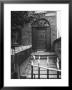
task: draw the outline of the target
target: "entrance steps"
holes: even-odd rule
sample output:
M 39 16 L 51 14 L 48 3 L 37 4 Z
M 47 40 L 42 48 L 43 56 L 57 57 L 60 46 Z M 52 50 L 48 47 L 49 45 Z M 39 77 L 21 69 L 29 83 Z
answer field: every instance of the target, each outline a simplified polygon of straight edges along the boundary
M 49 70 L 47 74 L 47 70 L 46 68 L 49 68 L 57 69 L 57 65 L 56 64 L 57 58 L 55 54 L 56 53 L 51 52 L 53 53 L 49 52 L 51 53 L 47 52 L 33 52 L 30 57 L 29 60 L 29 62 L 26 67 L 27 67 L 25 72 L 27 73 L 24 74 L 20 76 L 26 76 L 26 79 L 31 79 L 32 71 L 32 67 L 31 69 L 32 63 L 34 65 L 33 68 L 33 77 L 34 79 L 38 79 L 39 70 L 38 66 L 41 66 L 40 71 L 40 79 L 47 79 L 47 75 L 49 73 L 50 74 L 49 77 L 50 79 L 54 78 L 55 79 L 56 78 L 57 80 L 57 71 L 53 70 Z M 41 68 L 43 67 L 47 67 L 45 68 Z M 61 77 L 61 76 L 62 75 L 58 76 Z M 54 74 L 55 74 L 55 75 L 54 76 Z

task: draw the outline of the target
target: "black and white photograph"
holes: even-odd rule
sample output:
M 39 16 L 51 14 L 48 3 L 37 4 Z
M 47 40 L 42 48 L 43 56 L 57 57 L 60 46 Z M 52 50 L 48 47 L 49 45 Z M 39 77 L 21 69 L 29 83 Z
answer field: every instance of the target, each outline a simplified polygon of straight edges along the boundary
M 4 49 L 4 85 L 7 86 L 53 86 L 51 85 L 55 86 L 68 85 L 68 32 L 69 26 L 68 28 L 69 22 L 68 17 L 69 13 L 68 8 L 69 10 L 69 5 L 67 4 L 4 4 Z
M 59 31 L 57 31 L 57 12 L 55 11 L 11 11 L 11 53 L 11 79 L 60 79 L 61 77 L 61 36 Z

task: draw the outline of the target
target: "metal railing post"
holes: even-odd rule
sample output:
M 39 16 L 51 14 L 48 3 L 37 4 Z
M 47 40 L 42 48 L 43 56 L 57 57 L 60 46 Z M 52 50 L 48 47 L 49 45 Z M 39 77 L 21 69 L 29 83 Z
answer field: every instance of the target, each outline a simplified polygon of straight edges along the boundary
M 31 65 L 31 79 L 33 79 L 33 65 Z
M 47 79 L 49 79 L 49 69 L 47 69 Z M 48 68 L 49 59 L 47 55 L 47 66 Z
M 39 55 L 38 64 L 38 79 L 40 79 L 40 69 L 39 65 L 40 61 L 40 57 Z
M 57 69 L 59 69 L 59 61 L 57 57 Z M 57 79 L 59 79 L 60 72 L 58 70 L 57 73 Z
M 59 79 L 59 71 L 57 71 L 57 79 Z
M 49 70 L 47 68 L 47 79 L 49 79 Z
M 40 67 L 38 65 L 38 79 L 40 79 Z
M 31 79 L 33 79 L 33 62 L 32 60 L 31 67 Z
M 35 78 L 35 74 L 33 74 L 34 76 L 34 80 Z

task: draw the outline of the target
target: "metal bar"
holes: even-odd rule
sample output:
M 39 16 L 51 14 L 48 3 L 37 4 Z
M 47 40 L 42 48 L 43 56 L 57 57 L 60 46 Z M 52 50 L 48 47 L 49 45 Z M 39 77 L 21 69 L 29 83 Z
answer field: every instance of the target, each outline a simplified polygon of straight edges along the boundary
M 40 79 L 40 69 L 39 65 L 40 61 L 40 57 L 39 55 L 38 64 L 38 79 Z
M 59 79 L 59 71 L 57 71 L 57 79 Z
M 40 67 L 38 67 L 38 79 L 40 79 Z
M 49 74 L 50 76 L 48 68 L 47 71 L 47 79 L 49 79 Z
M 35 74 L 33 74 L 34 76 L 34 80 L 35 78 Z
M 31 79 L 33 79 L 33 65 L 31 65 Z

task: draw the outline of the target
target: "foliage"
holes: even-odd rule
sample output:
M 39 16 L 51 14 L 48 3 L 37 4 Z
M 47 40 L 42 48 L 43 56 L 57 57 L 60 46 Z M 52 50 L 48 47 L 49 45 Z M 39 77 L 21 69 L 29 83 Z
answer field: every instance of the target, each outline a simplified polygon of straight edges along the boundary
M 30 22 L 31 23 L 37 19 L 41 17 L 39 16 L 43 15 L 39 13 L 40 14 L 37 14 L 33 11 L 11 11 L 11 23 L 12 27 L 17 27 L 21 26 L 19 27 L 25 26 L 23 25 Z
M 25 24 L 23 23 L 28 23 L 29 21 L 28 12 L 26 11 L 12 11 L 11 14 L 11 23 L 12 27 L 22 26 L 21 27 Z

